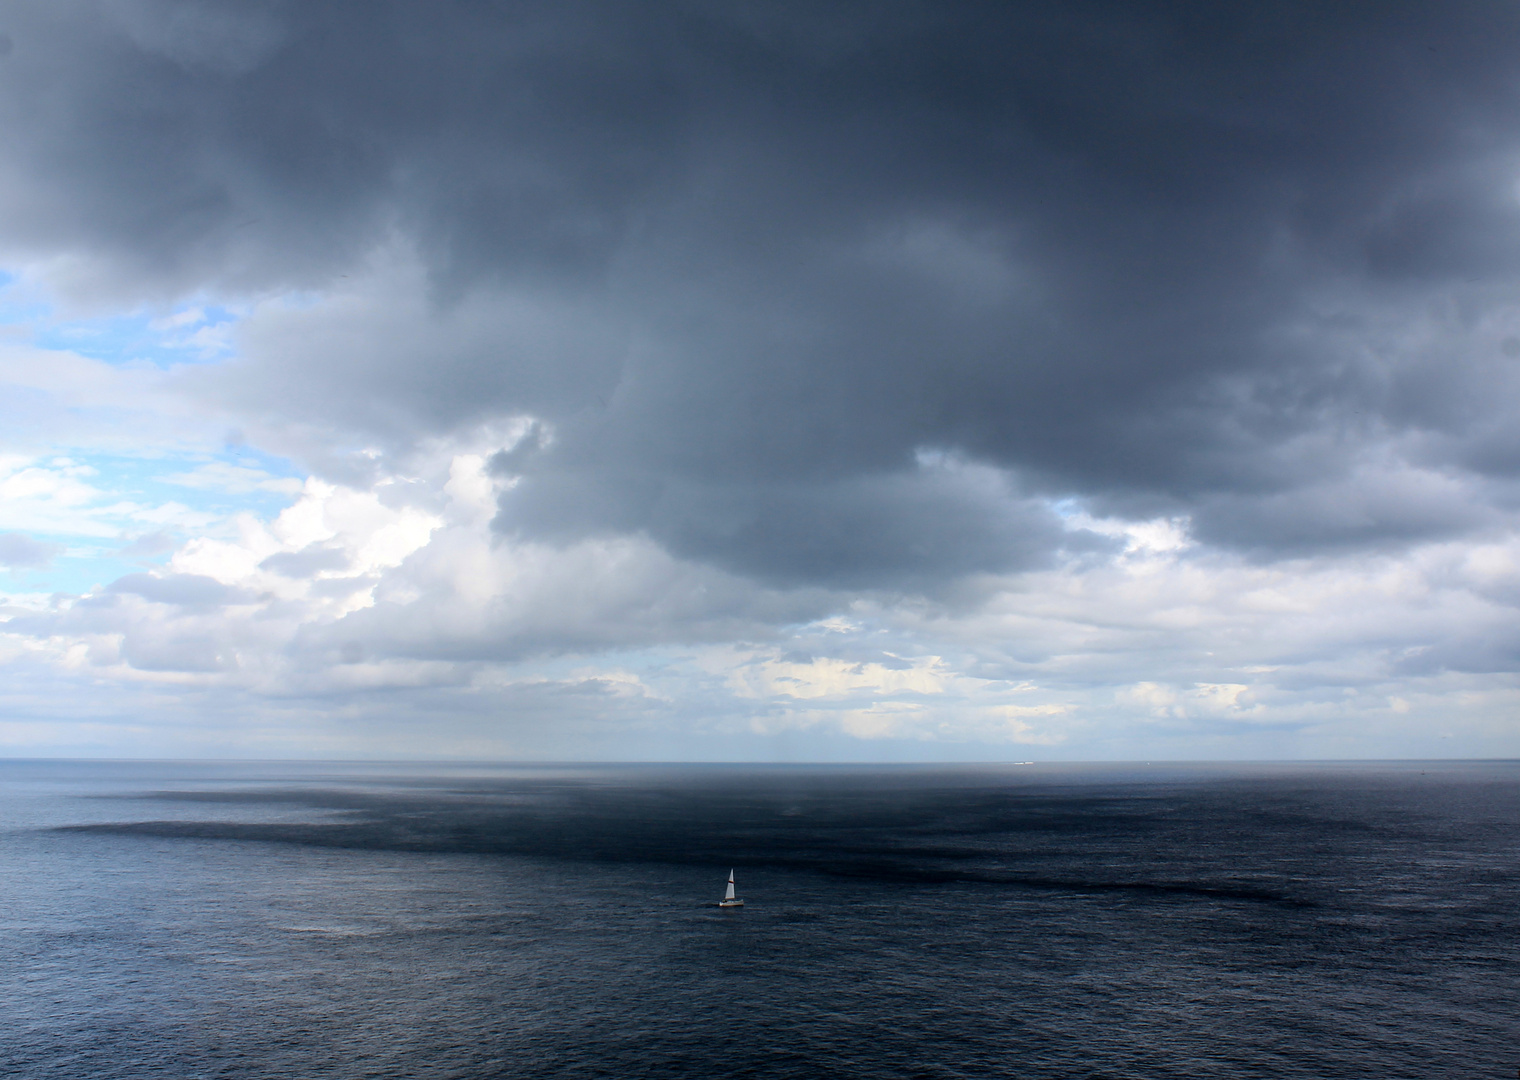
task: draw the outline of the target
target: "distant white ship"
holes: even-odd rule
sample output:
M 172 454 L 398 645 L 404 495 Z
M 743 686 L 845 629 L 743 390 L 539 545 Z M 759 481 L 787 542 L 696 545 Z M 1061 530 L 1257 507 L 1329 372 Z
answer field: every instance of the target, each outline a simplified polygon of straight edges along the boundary
M 743 899 L 736 898 L 735 884 L 733 871 L 732 868 L 728 879 L 726 892 L 723 900 L 719 902 L 718 907 L 741 907 L 744 903 Z

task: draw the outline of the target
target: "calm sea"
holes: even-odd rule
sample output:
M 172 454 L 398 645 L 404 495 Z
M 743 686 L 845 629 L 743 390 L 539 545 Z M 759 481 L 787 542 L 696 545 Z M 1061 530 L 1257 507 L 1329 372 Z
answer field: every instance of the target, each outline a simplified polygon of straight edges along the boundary
M 1515 1077 L 1520 1066 L 1520 764 L 1506 762 L 1288 766 L 706 767 L 538 767 L 0 762 L 0 1077 L 33 1078 L 911 1077 Z M 716 908 L 731 867 L 746 907 Z

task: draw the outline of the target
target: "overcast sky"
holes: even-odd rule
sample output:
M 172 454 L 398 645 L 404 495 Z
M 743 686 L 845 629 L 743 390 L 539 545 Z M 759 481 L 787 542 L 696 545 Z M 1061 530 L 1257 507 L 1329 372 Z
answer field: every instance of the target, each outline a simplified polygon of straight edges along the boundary
M 0 0 L 0 754 L 816 760 L 1520 756 L 1520 7 L 1510 3 L 662 2 Z

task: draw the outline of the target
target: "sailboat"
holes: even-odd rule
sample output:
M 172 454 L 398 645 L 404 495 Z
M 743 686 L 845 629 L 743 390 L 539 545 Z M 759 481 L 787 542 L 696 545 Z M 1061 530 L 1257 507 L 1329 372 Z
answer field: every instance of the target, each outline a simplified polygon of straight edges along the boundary
M 742 907 L 744 903 L 743 899 L 736 898 L 735 886 L 733 870 L 731 869 L 724 898 L 718 904 L 719 907 Z

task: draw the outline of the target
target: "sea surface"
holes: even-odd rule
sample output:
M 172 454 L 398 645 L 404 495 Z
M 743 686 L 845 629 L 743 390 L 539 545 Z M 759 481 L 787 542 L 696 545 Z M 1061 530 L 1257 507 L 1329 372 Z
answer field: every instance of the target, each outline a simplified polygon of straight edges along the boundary
M 17 1080 L 120 1078 L 829 1077 L 1514 1078 L 1520 1065 L 1520 763 L 933 767 L 451 766 L 0 761 L 0 1076 Z M 716 908 L 731 867 L 746 906 Z

